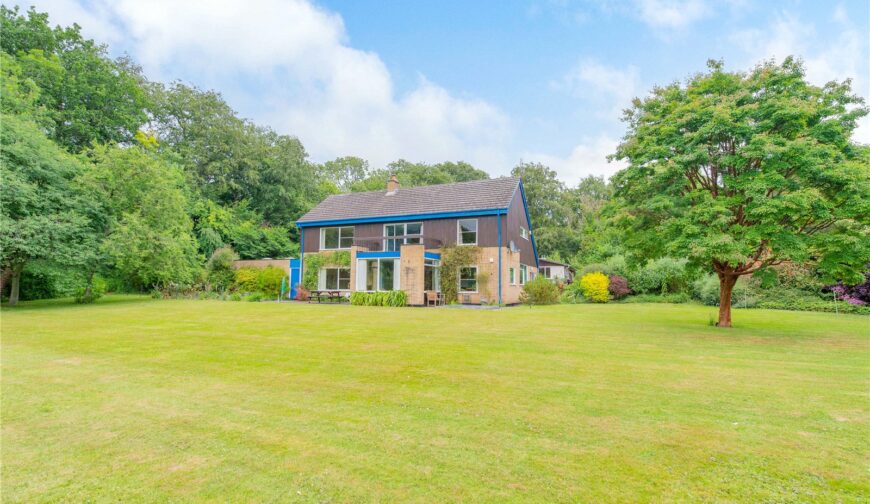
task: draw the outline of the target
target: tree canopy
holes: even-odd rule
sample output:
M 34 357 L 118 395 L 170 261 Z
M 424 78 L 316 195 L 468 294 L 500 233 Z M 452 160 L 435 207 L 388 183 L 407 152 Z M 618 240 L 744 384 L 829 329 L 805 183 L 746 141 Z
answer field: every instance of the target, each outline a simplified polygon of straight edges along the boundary
M 768 61 L 747 74 L 724 71 L 720 62 L 711 62 L 708 72 L 694 76 L 687 83 L 655 88 L 649 98 L 636 100 L 626 116 L 628 132 L 614 157 L 628 161 L 630 166 L 615 176 L 616 194 L 624 208 L 622 215 L 628 249 L 650 256 L 669 255 L 688 258 L 696 265 L 713 270 L 719 276 L 721 293 L 719 326 L 731 326 L 731 291 L 738 278 L 784 262 L 813 262 L 830 278 L 859 279 L 870 254 L 870 166 L 866 150 L 849 141 L 857 119 L 868 113 L 860 98 L 851 94 L 850 82 L 831 82 L 821 88 L 807 83 L 801 62 L 788 58 L 780 65 Z

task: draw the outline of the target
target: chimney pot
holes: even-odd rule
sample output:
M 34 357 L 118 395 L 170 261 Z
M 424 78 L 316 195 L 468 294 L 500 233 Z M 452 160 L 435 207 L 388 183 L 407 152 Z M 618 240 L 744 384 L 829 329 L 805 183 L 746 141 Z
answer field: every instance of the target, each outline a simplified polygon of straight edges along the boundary
M 394 174 L 392 174 L 389 179 L 387 186 L 387 194 L 392 194 L 396 193 L 399 189 L 399 182 L 397 176 Z

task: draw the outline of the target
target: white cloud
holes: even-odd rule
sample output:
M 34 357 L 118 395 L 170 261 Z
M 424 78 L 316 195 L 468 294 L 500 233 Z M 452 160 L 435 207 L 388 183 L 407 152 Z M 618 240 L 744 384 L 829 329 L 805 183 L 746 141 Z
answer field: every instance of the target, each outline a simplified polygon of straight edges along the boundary
M 712 14 L 712 8 L 703 0 L 636 0 L 637 14 L 642 22 L 656 29 L 682 29 Z
M 753 64 L 773 58 L 779 61 L 790 55 L 801 57 L 805 64 L 807 79 L 814 84 L 821 85 L 833 80 L 841 81 L 851 77 L 853 85 L 853 92 L 866 99 L 870 98 L 870 84 L 867 73 L 868 50 L 866 40 L 866 34 L 852 24 L 842 4 L 833 11 L 832 18 L 839 26 L 838 35 L 830 40 L 823 40 L 817 32 L 815 24 L 801 21 L 798 17 L 787 13 L 780 14 L 766 29 L 745 30 L 734 33 L 729 39 L 747 54 L 746 64 Z M 863 118 L 854 134 L 856 140 L 870 144 L 870 120 Z
M 604 134 L 593 137 L 584 137 L 572 150 L 566 157 L 561 157 L 543 153 L 525 153 L 522 159 L 533 162 L 539 162 L 547 165 L 555 171 L 561 179 L 570 185 L 574 185 L 581 179 L 589 175 L 602 176 L 609 178 L 618 171 L 626 167 L 627 163 L 620 161 L 608 162 L 607 156 L 615 153 L 619 140 Z
M 612 67 L 593 59 L 584 59 L 567 73 L 558 81 L 552 83 L 552 88 L 568 92 L 574 97 L 597 106 L 599 116 L 603 119 L 618 120 L 622 114 L 622 110 L 629 107 L 633 98 L 637 96 L 641 88 L 639 72 L 636 66 L 629 66 L 623 69 Z
M 46 0 L 38 7 L 50 11 L 53 23 L 80 22 L 88 35 L 124 33 L 126 48 L 152 79 L 165 80 L 179 78 L 221 91 L 231 104 L 282 132 L 298 136 L 317 161 L 345 155 L 363 156 L 377 167 L 399 158 L 424 161 L 465 160 L 488 171 L 506 171 L 508 162 L 505 155 L 511 129 L 508 117 L 486 101 L 457 96 L 422 77 L 415 88 L 399 95 L 395 90 L 392 76 L 378 55 L 351 47 L 342 18 L 305 0 L 220 1 L 175 1 L 101 0 L 85 9 L 74 1 Z

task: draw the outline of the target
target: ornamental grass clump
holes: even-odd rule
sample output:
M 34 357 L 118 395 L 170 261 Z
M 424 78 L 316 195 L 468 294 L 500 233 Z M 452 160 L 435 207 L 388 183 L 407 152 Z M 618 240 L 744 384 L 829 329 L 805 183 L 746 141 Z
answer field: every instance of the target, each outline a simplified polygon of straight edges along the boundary
M 602 273 L 598 272 L 592 272 L 583 276 L 580 281 L 580 287 L 584 297 L 591 302 L 601 303 L 605 303 L 610 300 L 609 287 L 610 282 L 608 277 Z

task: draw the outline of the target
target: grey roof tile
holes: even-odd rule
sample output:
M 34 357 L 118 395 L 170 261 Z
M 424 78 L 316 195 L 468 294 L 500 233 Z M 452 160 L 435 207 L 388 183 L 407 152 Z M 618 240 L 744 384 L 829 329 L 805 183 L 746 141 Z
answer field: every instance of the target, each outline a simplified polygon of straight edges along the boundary
M 385 190 L 380 191 L 341 194 L 329 196 L 297 221 L 301 223 L 318 221 L 387 216 L 397 216 L 449 212 L 470 211 L 510 207 L 510 203 L 520 179 L 511 177 L 500 177 L 495 179 L 407 188 L 401 188 L 393 194 L 388 195 Z

